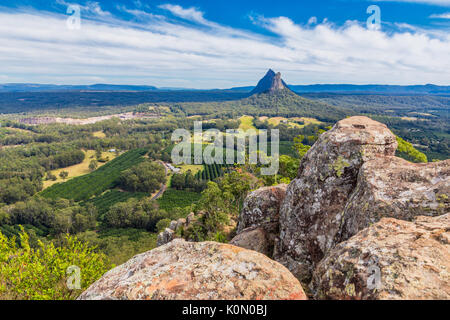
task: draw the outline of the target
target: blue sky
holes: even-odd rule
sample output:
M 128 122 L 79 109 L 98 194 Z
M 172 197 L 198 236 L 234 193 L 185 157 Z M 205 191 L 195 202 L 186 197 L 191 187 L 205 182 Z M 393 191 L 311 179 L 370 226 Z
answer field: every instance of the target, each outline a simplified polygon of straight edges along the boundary
M 149 1 L 141 0 L 114 1 L 48 0 L 20 0 L 0 4 L 0 83 L 21 82 L 68 84 L 112 83 L 121 84 L 144 84 L 162 87 L 223 88 L 255 84 L 269 67 L 282 72 L 286 81 L 291 84 L 336 83 L 422 84 L 429 83 L 450 85 L 450 0 L 324 0 L 318 1 L 266 0 L 252 1 L 220 0 Z M 366 21 L 369 16 L 366 12 L 369 5 L 378 5 L 381 11 L 381 30 L 367 30 Z M 81 28 L 75 29 L 67 27 L 67 9 L 69 5 L 80 5 Z

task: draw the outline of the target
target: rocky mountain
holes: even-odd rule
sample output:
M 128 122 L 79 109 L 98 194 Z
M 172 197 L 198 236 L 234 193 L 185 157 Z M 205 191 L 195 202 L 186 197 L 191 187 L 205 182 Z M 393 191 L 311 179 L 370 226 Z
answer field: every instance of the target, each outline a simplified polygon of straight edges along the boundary
M 271 69 L 269 69 L 265 76 L 259 81 L 257 85 L 250 93 L 251 95 L 255 94 L 268 93 L 274 93 L 286 90 L 289 90 L 286 84 L 282 79 L 281 77 L 281 73 L 276 73 Z
M 249 97 L 234 101 L 225 102 L 220 105 L 220 110 L 233 109 L 238 110 L 247 114 L 260 114 L 262 111 L 265 115 L 282 116 L 301 116 L 312 117 L 324 121 L 335 122 L 347 116 L 352 114 L 352 112 L 341 108 L 317 101 L 310 100 L 300 96 L 290 90 L 282 79 L 281 73 L 276 73 L 270 69 L 264 77 L 259 81 L 257 86 L 251 92 Z
M 294 277 L 299 280 L 310 297 L 316 299 L 450 299 L 450 160 L 425 164 L 413 164 L 394 156 L 397 146 L 395 135 L 384 125 L 365 117 L 351 117 L 340 121 L 330 130 L 322 135 L 302 160 L 297 177 L 290 184 L 263 188 L 252 192 L 245 200 L 237 228 L 237 235 L 227 246 L 209 242 L 195 244 L 173 239 L 175 230 L 196 217 L 192 216 L 182 221 L 174 221 L 169 234 L 159 236 L 161 247 L 138 256 L 109 272 L 82 295 L 82 299 L 166 298 L 173 299 L 204 299 L 305 298 Z M 243 291 L 244 296 L 236 294 Z

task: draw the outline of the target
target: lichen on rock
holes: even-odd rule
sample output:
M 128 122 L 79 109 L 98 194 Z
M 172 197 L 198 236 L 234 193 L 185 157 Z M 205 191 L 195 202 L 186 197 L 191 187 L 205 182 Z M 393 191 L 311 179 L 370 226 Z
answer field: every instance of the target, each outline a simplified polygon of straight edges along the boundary
M 285 267 L 262 254 L 227 244 L 221 244 L 213 242 L 203 242 L 199 243 L 187 242 L 181 239 L 176 239 L 171 242 L 148 252 L 136 256 L 124 264 L 109 271 L 103 277 L 88 288 L 78 299 L 83 300 L 225 300 L 249 300 L 278 299 L 305 300 L 306 296 L 299 282 Z
M 411 222 L 390 218 L 385 218 L 360 232 L 348 240 L 337 245 L 318 265 L 314 273 L 313 281 L 311 286 L 317 299 L 442 299 L 450 299 L 450 213 L 436 217 L 429 217 L 423 216 L 417 217 L 415 221 Z
M 372 120 L 366 117 L 352 117 L 340 121 L 330 130 L 320 136 L 318 140 L 305 156 L 301 163 L 297 178 L 292 181 L 287 190 L 285 199 L 280 210 L 280 230 L 279 241 L 274 254 L 276 260 L 281 262 L 286 266 L 300 279 L 306 283 L 309 282 L 314 265 L 323 258 L 325 254 L 334 244 L 334 237 L 339 231 L 342 212 L 348 200 L 356 185 L 359 170 L 364 163 L 379 156 L 394 156 L 397 144 L 395 136 L 385 125 Z

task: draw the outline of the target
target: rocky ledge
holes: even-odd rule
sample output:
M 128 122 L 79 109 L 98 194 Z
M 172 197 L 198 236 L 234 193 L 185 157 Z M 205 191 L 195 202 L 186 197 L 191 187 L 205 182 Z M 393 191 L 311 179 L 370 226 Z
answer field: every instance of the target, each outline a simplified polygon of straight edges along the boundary
M 210 242 L 194 243 L 185 241 L 181 239 L 176 239 L 171 242 L 148 252 L 136 256 L 124 264 L 109 271 L 82 294 L 78 300 L 109 300 L 113 299 L 128 300 L 172 300 L 176 299 L 187 300 L 244 300 L 281 299 L 304 300 L 306 296 L 298 280 L 282 265 L 257 252 L 244 249 L 232 245 Z

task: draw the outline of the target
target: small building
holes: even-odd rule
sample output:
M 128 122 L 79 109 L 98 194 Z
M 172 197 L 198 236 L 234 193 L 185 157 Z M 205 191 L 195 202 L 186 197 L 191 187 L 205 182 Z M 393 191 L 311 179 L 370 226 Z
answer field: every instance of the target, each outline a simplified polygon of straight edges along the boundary
M 179 168 L 174 167 L 172 164 L 167 163 L 167 167 L 173 172 L 176 173 L 178 173 L 182 170 Z

